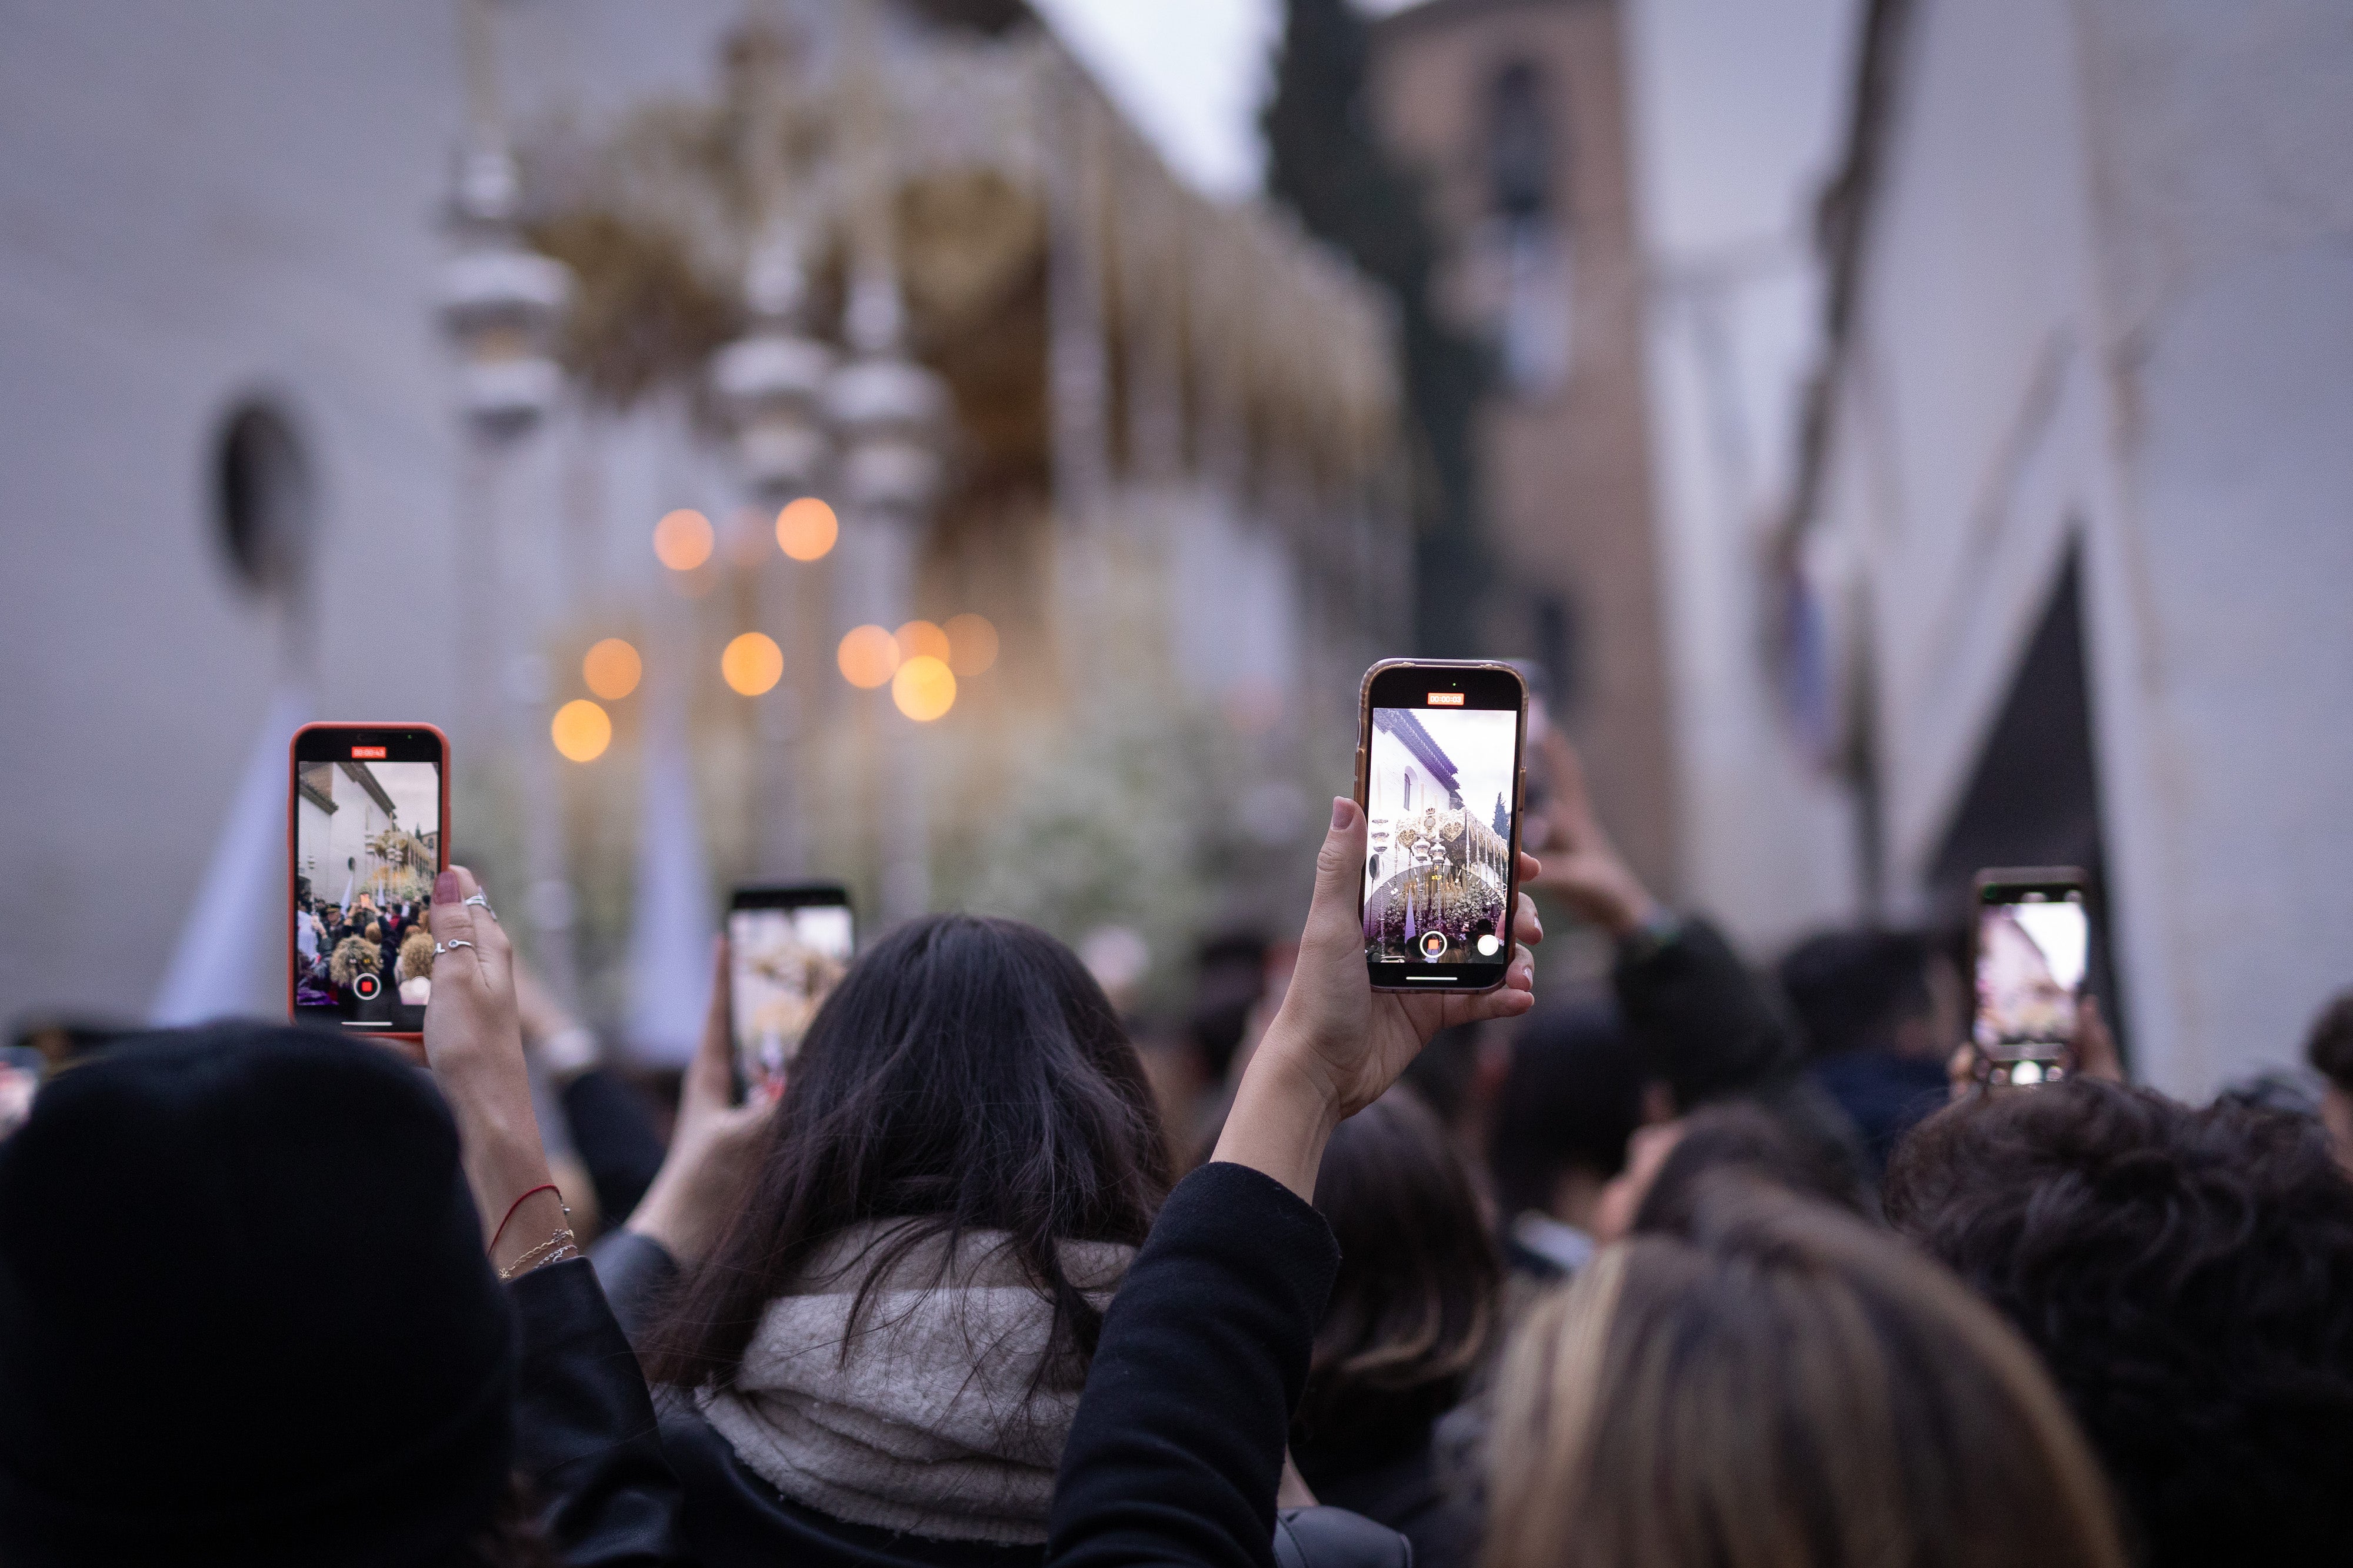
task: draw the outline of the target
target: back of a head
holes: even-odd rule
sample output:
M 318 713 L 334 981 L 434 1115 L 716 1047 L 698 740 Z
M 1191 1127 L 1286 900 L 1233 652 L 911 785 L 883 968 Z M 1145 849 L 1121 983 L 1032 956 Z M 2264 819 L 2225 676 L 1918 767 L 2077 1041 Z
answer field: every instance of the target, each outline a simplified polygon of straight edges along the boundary
M 1501 1288 L 1501 1264 L 1469 1173 L 1435 1112 L 1409 1091 L 1395 1089 L 1336 1128 L 1319 1171 L 1314 1202 L 1339 1241 L 1341 1263 L 1314 1348 L 1312 1367 L 1293 1428 L 1295 1451 L 1312 1483 L 1319 1468 L 1394 1455 L 1420 1442 L 1431 1422 L 1458 1402 L 1493 1333 Z
M 1820 1057 L 1887 1046 L 1897 1020 L 1927 1012 L 1932 1003 L 1926 975 L 1931 952 L 1924 939 L 1914 933 L 1867 929 L 1824 932 L 1806 940 L 1786 955 L 1778 967 L 1778 979 L 1803 1030 L 1810 1054 Z
M 1495 1102 L 1489 1156 L 1499 1205 L 1508 1216 L 1528 1209 L 1546 1209 L 1559 1175 L 1574 1169 L 1605 1181 L 1624 1168 L 1628 1141 L 1641 1123 L 1646 1071 L 1642 1052 L 1609 1005 L 1597 1004 L 1540 1007 L 1524 1021 L 1514 1040 L 1508 1071 Z
M 1646 1236 L 1608 1250 L 1528 1320 L 1499 1375 L 1487 1568 L 1853 1568 L 1889 1563 L 1992 1568 L 2030 1562 L 2052 1568 L 2119 1568 L 2122 1561 L 2103 1482 L 2085 1446 L 2026 1345 L 1939 1268 L 1854 1217 L 1728 1175 L 1707 1184 L 1687 1236 Z
M 509 1486 L 513 1322 L 486 1259 L 449 1114 L 422 1075 L 372 1047 L 283 1028 L 227 1025 L 133 1040 L 51 1079 L 24 1127 L 0 1147 L 0 1563 L 27 1565 L 124 1562 L 438 1564 L 484 1529 Z
M 1869 1200 L 1849 1164 L 1758 1106 L 1737 1100 L 1707 1105 L 1682 1119 L 1674 1146 L 1660 1164 L 1632 1218 L 1632 1230 L 1689 1233 L 1699 1194 L 1712 1174 L 1731 1171 L 1799 1197 L 1828 1203 L 1859 1215 L 1869 1212 Z
M 2340 1090 L 2353 1095 L 2353 990 L 2338 994 L 2315 1021 L 2306 1037 L 2306 1053 L 2309 1065 Z
M 1091 1352 L 1101 1315 L 1064 1275 L 1056 1243 L 1071 1240 L 1140 1245 L 1168 1184 L 1165 1142 L 1142 1062 L 1106 996 L 1074 952 L 1044 932 L 1013 921 L 942 914 L 902 924 L 859 957 L 809 1024 L 748 1192 L 647 1347 L 655 1381 L 691 1384 L 731 1377 L 765 1302 L 785 1293 L 823 1243 L 860 1221 L 913 1219 L 872 1263 L 878 1273 L 929 1236 L 1005 1231 L 1029 1277 L 1055 1301 L 1062 1328 Z
M 2266 1563 L 2341 1562 L 2353 1528 L 2353 1184 L 2333 1163 L 2323 1131 L 2309 1118 L 2226 1104 L 2195 1110 L 2146 1089 L 2084 1079 L 1957 1105 L 1917 1129 L 1892 1163 L 1884 1193 L 1890 1221 L 1956 1271 L 2034 1342 L 2106 1465 L 2152 1565 L 2229 1561 L 2261 1541 Z

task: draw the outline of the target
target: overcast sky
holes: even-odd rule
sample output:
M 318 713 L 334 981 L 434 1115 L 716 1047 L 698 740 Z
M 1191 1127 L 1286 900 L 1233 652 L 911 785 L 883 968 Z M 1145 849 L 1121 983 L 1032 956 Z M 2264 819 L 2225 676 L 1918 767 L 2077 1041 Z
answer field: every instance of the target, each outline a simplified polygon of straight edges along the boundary
M 1272 51 L 1281 30 L 1282 0 L 1031 0 L 1176 170 L 1204 192 L 1223 198 L 1255 194 L 1262 184 L 1264 159 L 1257 116 L 1270 88 Z M 1360 8 L 1376 15 L 1399 9 L 1410 0 L 1359 0 Z

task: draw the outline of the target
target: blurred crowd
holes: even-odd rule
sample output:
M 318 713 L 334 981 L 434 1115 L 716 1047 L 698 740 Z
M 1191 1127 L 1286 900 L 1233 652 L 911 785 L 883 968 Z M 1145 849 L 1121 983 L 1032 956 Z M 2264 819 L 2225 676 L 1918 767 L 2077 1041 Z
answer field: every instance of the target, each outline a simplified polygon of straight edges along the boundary
M 424 921 L 424 907 L 412 900 L 391 901 L 379 910 L 372 895 L 359 892 L 347 907 L 304 890 L 296 898 L 293 916 L 296 1005 L 327 1005 L 393 996 L 410 1005 L 422 1005 L 428 996 L 433 942 Z
M 802 1038 L 780 1100 L 739 1102 L 723 943 L 703 1047 L 675 1086 L 623 1072 L 514 959 L 488 891 L 453 867 L 426 908 L 301 902 L 297 940 L 313 985 L 434 978 L 417 1055 L 255 1023 L 45 1046 L 59 1060 L 0 1150 L 0 1563 L 598 1563 L 1510 1568 L 1612 1565 L 2339 1563 L 2353 1538 L 2353 992 L 2312 1026 L 2311 1080 L 2268 1079 L 2195 1107 L 2131 1084 L 2094 1007 L 2067 1081 L 1995 1090 L 1974 1070 L 1956 952 L 1933 933 L 1824 932 L 1757 973 L 1701 913 L 1662 904 L 1618 855 L 1558 735 L 1540 742 L 1507 984 L 1481 996 L 1375 994 L 1358 925 L 1365 816 L 1339 800 L 1296 941 L 1235 933 L 1204 943 L 1181 1029 L 1144 1026 L 1052 936 L 1008 921 L 939 914 L 888 930 L 849 965 Z M 1538 993 L 1532 952 L 1548 914 L 1607 937 L 1607 980 Z

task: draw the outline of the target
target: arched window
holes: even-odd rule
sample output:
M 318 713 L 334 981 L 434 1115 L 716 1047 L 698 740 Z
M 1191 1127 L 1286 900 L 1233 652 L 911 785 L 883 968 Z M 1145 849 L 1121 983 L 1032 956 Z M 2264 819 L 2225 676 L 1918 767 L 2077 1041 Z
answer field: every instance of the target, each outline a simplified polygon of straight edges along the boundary
M 251 593 L 282 600 L 294 592 L 301 580 L 311 550 L 315 493 L 309 464 L 291 422 L 272 402 L 250 399 L 233 409 L 216 439 L 212 468 L 213 511 L 219 542 L 235 578 Z

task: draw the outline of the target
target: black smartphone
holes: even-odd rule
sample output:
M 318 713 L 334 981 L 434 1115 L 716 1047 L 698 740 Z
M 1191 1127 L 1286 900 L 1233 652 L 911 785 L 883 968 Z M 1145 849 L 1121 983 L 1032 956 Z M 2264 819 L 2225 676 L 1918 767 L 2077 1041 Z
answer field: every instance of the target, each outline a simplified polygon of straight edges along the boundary
M 1528 692 L 1522 675 L 1504 663 L 1391 660 L 1368 669 L 1361 689 L 1356 797 L 1367 815 L 1368 846 L 1360 896 L 1368 973 L 1375 988 L 1394 991 L 1490 990 L 1501 985 L 1511 960 Z
M 738 1099 L 780 1095 L 787 1070 L 810 1020 L 854 956 L 855 927 L 848 890 L 838 883 L 736 887 L 732 896 L 728 924 L 732 1025 Z
M 1971 1032 L 1980 1080 L 1998 1086 L 2030 1086 L 2063 1079 L 2076 1070 L 2078 1020 L 2088 965 L 2092 934 L 2084 874 L 2073 867 L 1987 869 L 1975 878 L 1972 935 L 1975 1006 Z
M 431 724 L 321 724 L 305 725 L 291 739 L 289 829 L 290 874 L 287 937 L 290 952 L 290 1014 L 294 1020 L 392 1037 L 420 1038 L 435 952 L 427 918 L 436 875 L 447 865 L 448 738 Z

